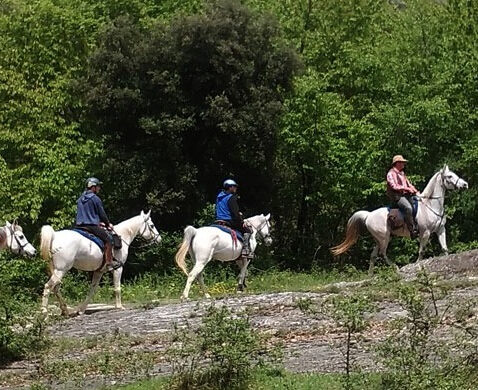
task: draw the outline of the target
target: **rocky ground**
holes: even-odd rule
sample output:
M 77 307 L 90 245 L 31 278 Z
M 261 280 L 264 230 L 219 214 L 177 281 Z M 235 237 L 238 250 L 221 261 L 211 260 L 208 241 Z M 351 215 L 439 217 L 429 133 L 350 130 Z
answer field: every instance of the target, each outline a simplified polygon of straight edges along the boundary
M 387 286 L 371 280 L 355 283 L 343 283 L 326 286 L 318 293 L 290 292 L 253 295 L 240 295 L 211 300 L 204 300 L 128 309 L 123 311 L 97 307 L 89 314 L 55 323 L 49 330 L 49 334 L 59 345 L 55 355 L 48 356 L 46 361 L 33 361 L 16 363 L 0 372 L 0 383 L 14 387 L 23 387 L 39 370 L 48 373 L 51 383 L 56 383 L 65 373 L 75 379 L 79 374 L 67 362 L 84 360 L 86 356 L 94 356 L 94 364 L 98 364 L 98 354 L 131 352 L 131 361 L 120 363 L 134 365 L 133 373 L 147 372 L 156 375 L 170 372 L 170 368 L 161 356 L 168 344 L 174 325 L 183 326 L 187 322 L 194 326 L 200 322 L 206 308 L 211 304 L 228 306 L 233 312 L 247 310 L 254 328 L 270 336 L 271 343 L 281 341 L 285 351 L 284 365 L 289 370 L 297 372 L 334 372 L 343 370 L 345 332 L 327 312 L 330 299 L 338 293 L 354 294 L 370 290 L 374 298 L 375 310 L 367 316 L 370 325 L 354 343 L 353 355 L 357 366 L 365 370 L 377 370 L 376 348 L 389 334 L 391 320 L 407 316 L 407 312 L 393 297 L 388 295 Z M 463 254 L 431 259 L 405 267 L 401 271 L 403 277 L 408 280 L 413 279 L 422 266 L 448 281 L 448 294 L 437 301 L 440 309 L 478 300 L 478 250 Z M 477 307 L 473 305 L 472 321 L 478 322 Z M 80 375 L 83 381 L 89 374 L 82 372 L 79 364 Z M 90 387 L 95 387 L 95 381 L 90 382 Z

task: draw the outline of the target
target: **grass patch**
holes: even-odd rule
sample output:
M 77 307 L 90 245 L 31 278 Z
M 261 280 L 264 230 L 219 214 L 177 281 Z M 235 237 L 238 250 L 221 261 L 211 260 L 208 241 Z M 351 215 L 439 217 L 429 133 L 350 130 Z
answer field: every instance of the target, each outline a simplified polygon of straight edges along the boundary
M 250 384 L 250 389 L 259 390 L 294 389 L 295 390 L 316 390 L 320 389 L 327 390 L 345 390 L 344 383 L 344 376 L 340 374 L 293 373 L 289 373 L 282 371 L 257 371 L 254 376 L 254 381 Z M 104 389 L 138 390 L 168 389 L 168 378 L 155 378 L 126 385 L 110 387 Z M 355 381 L 364 385 L 363 389 L 372 390 L 376 390 L 380 389 L 381 380 L 380 375 L 375 374 L 356 375 Z
M 251 267 L 248 279 L 246 292 L 250 294 L 286 292 L 292 291 L 299 292 L 306 291 L 321 292 L 324 286 L 330 283 L 348 281 L 357 281 L 367 277 L 366 272 L 358 271 L 352 267 L 340 271 L 335 269 L 331 270 L 315 270 L 308 272 L 281 271 L 274 269 L 263 271 Z M 153 301 L 160 303 L 178 300 L 185 285 L 186 277 L 178 272 L 172 275 L 144 274 L 122 284 L 122 300 L 126 303 L 142 305 L 149 304 Z M 214 297 L 222 297 L 236 293 L 238 268 L 233 265 L 224 265 L 213 262 L 210 267 L 205 269 L 205 282 L 209 293 Z M 87 273 L 72 275 L 67 275 L 62 287 L 62 292 L 70 305 L 77 304 L 86 296 L 89 284 Z M 97 303 L 114 303 L 114 293 L 110 274 L 105 276 L 93 300 Z M 190 297 L 194 299 L 204 297 L 195 282 L 191 290 Z M 213 268 L 215 264 L 219 269 Z

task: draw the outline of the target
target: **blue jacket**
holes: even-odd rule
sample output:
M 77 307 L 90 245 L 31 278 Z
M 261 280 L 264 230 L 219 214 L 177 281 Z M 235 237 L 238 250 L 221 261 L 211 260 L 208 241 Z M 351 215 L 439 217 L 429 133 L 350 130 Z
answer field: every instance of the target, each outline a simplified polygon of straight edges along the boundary
M 215 212 L 216 216 L 215 215 L 216 220 L 232 221 L 233 217 L 228 202 L 233 195 L 222 191 L 217 195 L 216 202 Z
M 100 222 L 102 222 L 108 225 L 110 223 L 108 218 L 104 210 L 103 205 L 101 200 L 94 192 L 87 190 L 81 195 L 77 201 L 77 206 L 76 225 L 93 225 L 98 226 Z

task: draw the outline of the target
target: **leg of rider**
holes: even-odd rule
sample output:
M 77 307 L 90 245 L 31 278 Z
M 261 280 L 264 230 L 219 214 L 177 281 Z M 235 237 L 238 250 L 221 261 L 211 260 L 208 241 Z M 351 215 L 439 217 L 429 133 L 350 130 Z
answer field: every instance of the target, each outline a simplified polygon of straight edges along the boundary
M 89 231 L 95 235 L 103 241 L 105 245 L 104 254 L 104 259 L 106 264 L 111 265 L 113 262 L 112 247 L 112 243 L 110 239 L 110 237 L 106 230 L 98 226 L 88 226 L 87 229 Z
M 245 226 L 241 223 L 239 223 L 237 227 L 237 230 L 241 232 L 243 234 L 244 240 L 243 244 L 244 248 L 243 250 L 244 254 L 249 255 L 251 251 L 250 245 L 250 241 L 251 233 L 252 233 L 249 228 Z
M 407 198 L 405 197 L 401 197 L 398 201 L 398 206 L 400 209 L 405 215 L 405 221 L 410 232 L 411 234 L 414 230 L 415 226 L 414 227 L 413 214 L 413 210 L 411 204 Z

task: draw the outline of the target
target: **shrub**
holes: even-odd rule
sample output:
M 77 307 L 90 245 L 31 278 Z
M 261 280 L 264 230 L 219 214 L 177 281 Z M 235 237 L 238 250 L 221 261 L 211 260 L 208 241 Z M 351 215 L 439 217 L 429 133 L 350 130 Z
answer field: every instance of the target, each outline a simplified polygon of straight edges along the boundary
M 173 389 L 244 389 L 248 387 L 253 379 L 253 369 L 257 364 L 263 365 L 272 361 L 277 362 L 279 356 L 266 350 L 259 335 L 252 329 L 247 314 L 233 314 L 225 307 L 218 308 L 213 305 L 208 308 L 199 328 L 195 332 L 189 324 L 183 329 L 176 328 L 174 333 L 172 346 L 168 350 L 167 356 L 173 368 L 173 376 L 170 384 Z

